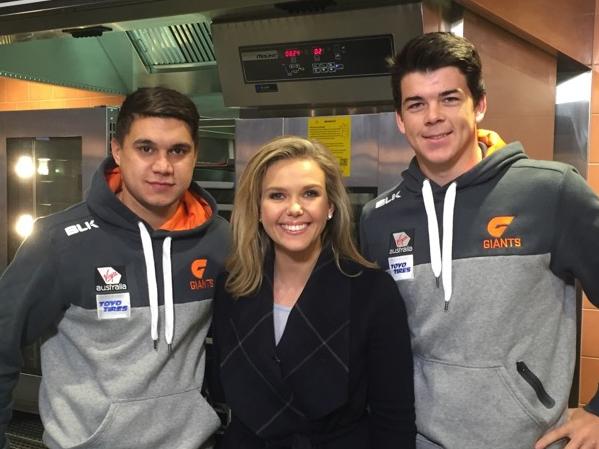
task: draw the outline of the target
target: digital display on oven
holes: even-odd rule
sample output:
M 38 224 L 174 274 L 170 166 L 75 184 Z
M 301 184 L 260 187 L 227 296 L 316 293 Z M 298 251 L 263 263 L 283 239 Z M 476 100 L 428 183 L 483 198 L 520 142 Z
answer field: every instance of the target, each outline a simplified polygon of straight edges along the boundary
M 388 75 L 387 58 L 394 54 L 393 35 L 381 35 L 288 43 L 248 46 L 240 47 L 239 50 L 245 83 L 259 83 L 281 81 L 289 81 Z

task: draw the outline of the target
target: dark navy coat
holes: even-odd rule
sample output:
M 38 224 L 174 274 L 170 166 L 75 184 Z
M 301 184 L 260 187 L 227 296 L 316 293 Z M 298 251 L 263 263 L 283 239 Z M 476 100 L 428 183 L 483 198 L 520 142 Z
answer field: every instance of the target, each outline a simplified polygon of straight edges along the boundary
M 273 317 L 272 261 L 266 264 L 265 277 L 257 294 L 235 299 L 224 290 L 224 279 L 217 283 L 213 329 L 220 379 L 226 400 L 232 411 L 232 420 L 220 445 L 227 449 L 281 448 L 372 449 L 386 448 L 411 449 L 415 447 L 415 428 L 412 357 L 405 307 L 392 278 L 385 272 L 361 267 L 351 262 L 341 261 L 342 272 L 335 262 L 332 250 L 323 251 L 304 289 L 292 310 L 279 345 L 275 344 Z

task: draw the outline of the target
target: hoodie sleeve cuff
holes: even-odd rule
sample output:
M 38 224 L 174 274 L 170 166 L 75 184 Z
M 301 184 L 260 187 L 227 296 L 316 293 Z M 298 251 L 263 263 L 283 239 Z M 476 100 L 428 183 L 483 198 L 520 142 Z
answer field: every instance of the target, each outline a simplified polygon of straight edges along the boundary
M 594 414 L 598 416 L 599 416 L 599 387 L 598 389 L 594 396 L 587 404 L 584 408 L 587 412 Z

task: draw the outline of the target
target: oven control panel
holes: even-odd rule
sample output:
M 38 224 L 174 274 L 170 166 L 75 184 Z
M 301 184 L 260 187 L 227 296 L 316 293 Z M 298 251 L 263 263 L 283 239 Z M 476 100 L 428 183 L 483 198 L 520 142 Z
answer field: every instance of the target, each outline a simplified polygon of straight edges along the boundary
M 292 43 L 271 44 L 262 46 L 247 46 L 239 48 L 240 58 L 243 70 L 244 79 L 246 83 L 257 83 L 355 77 L 385 75 L 389 74 L 387 58 L 393 55 L 393 35 L 366 36 L 338 39 L 321 40 Z

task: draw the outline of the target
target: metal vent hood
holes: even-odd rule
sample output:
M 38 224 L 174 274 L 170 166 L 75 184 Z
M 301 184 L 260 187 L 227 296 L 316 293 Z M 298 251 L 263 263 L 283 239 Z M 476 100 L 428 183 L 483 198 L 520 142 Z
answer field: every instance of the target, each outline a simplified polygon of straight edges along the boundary
M 84 22 L 85 8 L 70 18 L 71 9 L 67 9 L 21 13 L 13 13 L 8 16 L 16 21 L 11 23 L 13 33 L 0 35 L 0 76 L 5 76 L 112 93 L 125 94 L 142 85 L 168 85 L 178 88 L 191 96 L 220 92 L 210 26 L 211 18 L 198 13 L 130 21 L 96 23 L 88 25 Z M 0 33 L 6 33 L 1 23 L 7 19 L 6 12 L 0 5 Z M 28 25 L 34 30 L 44 25 L 48 28 L 61 24 L 62 28 L 32 31 L 24 31 Z M 70 27 L 71 23 L 81 23 L 81 26 Z M 98 3 L 110 4 L 109 0 Z
M 409 3 L 414 0 L 294 0 L 283 3 L 266 0 L 10 0 L 0 2 L 0 76 L 5 76 L 66 86 L 122 94 L 127 94 L 140 86 L 169 85 L 220 111 L 225 110 L 216 60 L 236 71 L 235 64 L 226 58 L 221 62 L 212 42 L 213 22 L 228 23 L 251 20 L 275 20 L 287 17 L 320 16 L 353 9 Z M 363 9 L 362 16 L 366 20 L 370 13 Z M 288 30 L 281 30 L 281 36 L 285 36 Z M 220 41 L 227 38 L 221 34 Z

